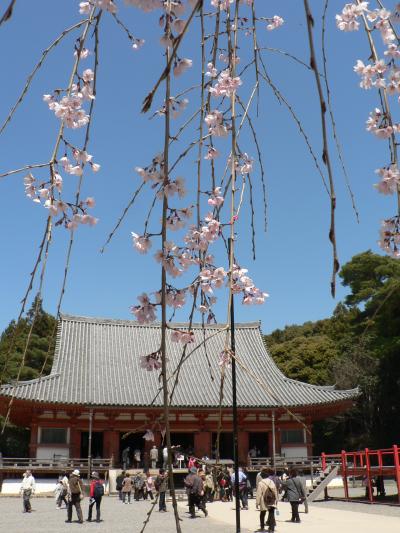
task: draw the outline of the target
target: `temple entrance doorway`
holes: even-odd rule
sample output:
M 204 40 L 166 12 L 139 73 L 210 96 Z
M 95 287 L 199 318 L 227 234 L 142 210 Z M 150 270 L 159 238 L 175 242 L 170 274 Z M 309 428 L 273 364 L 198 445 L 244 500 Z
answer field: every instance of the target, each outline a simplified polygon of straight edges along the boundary
M 103 458 L 103 432 L 92 432 L 91 455 L 92 458 Z M 89 451 L 89 432 L 83 431 L 81 434 L 80 457 L 83 458 L 87 458 Z
M 257 449 L 257 457 L 269 457 L 268 436 L 268 432 L 249 432 L 249 451 L 253 449 Z
M 221 432 L 220 435 L 219 445 L 219 449 L 220 459 L 228 459 L 233 460 L 233 432 Z M 217 433 L 212 433 L 212 453 L 213 457 L 216 457 L 216 451 Z

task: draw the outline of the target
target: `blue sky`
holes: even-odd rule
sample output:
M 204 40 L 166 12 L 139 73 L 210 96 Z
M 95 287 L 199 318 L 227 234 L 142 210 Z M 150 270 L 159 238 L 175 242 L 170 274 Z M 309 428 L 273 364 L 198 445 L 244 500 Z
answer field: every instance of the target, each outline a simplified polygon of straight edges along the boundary
M 140 114 L 141 102 L 159 75 L 163 62 L 159 40 L 158 12 L 147 15 L 116 0 L 120 16 L 135 36 L 145 39 L 145 46 L 139 51 L 133 51 L 127 37 L 106 12 L 100 27 L 100 61 L 97 99 L 89 151 L 102 166 L 98 174 L 86 173 L 83 195 L 95 196 L 97 203 L 94 213 L 101 220 L 95 228 L 81 227 L 77 233 L 62 312 L 91 316 L 130 318 L 129 306 L 136 304 L 136 296 L 144 291 L 151 292 L 159 288 L 159 268 L 149 256 L 138 255 L 131 247 L 130 231 L 141 232 L 151 196 L 148 190 L 131 211 L 116 236 L 102 255 L 99 251 L 113 225 L 139 183 L 133 167 L 147 165 L 162 148 L 162 119 Z M 329 200 L 303 140 L 287 110 L 278 102 L 269 89 L 261 85 L 258 118 L 254 106 L 251 112 L 263 153 L 268 193 L 268 230 L 264 234 L 259 165 L 253 173 L 257 227 L 257 257 L 254 263 L 251 257 L 249 211 L 246 203 L 238 224 L 238 257 L 241 265 L 248 268 L 257 285 L 269 293 L 270 297 L 264 305 L 250 308 L 236 305 L 237 321 L 261 320 L 265 332 L 290 324 L 327 317 L 346 293 L 339 283 L 336 300 L 330 297 L 331 251 L 328 239 L 329 223 Z M 376 251 L 380 219 L 393 215 L 394 199 L 380 196 L 374 191 L 375 169 L 387 163 L 386 145 L 366 133 L 364 124 L 369 112 L 377 103 L 377 94 L 360 90 L 353 66 L 358 58 L 366 61 L 369 55 L 365 35 L 336 31 L 334 16 L 344 4 L 334 1 L 328 13 L 327 36 L 328 67 L 336 122 L 360 216 L 357 224 L 334 148 L 331 142 L 337 193 L 337 234 L 339 257 L 342 265 L 355 254 L 370 249 Z M 0 172 L 49 160 L 59 124 L 42 100 L 42 95 L 58 87 L 65 87 L 72 67 L 75 33 L 64 40 L 50 55 L 34 80 L 27 96 L 0 140 Z M 0 180 L 1 195 L 0 330 L 16 315 L 32 269 L 45 222 L 46 211 L 24 197 L 23 173 Z M 0 28 L 1 48 L 10 52 L 1 56 L 2 91 L 0 118 L 5 117 L 40 54 L 64 28 L 80 20 L 77 0 L 53 1 L 17 2 L 12 19 Z M 271 77 L 299 115 L 317 154 L 321 153 L 321 128 L 315 81 L 311 72 L 289 58 L 266 50 L 264 58 Z M 265 22 L 259 25 L 259 44 L 291 52 L 307 63 L 308 55 L 305 20 L 301 2 L 259 1 L 259 15 L 266 16 L 281 15 L 285 20 L 284 26 L 273 32 L 265 32 Z M 54 313 L 62 278 L 69 235 L 63 228 L 55 228 L 44 284 L 44 307 Z M 197 34 L 190 34 L 182 45 L 181 56 L 193 58 L 193 68 L 173 83 L 173 94 L 198 83 L 199 49 Z M 196 176 L 196 153 L 192 152 L 176 173 L 186 178 L 190 193 Z M 316 20 L 315 37 L 319 49 L 321 1 L 311 1 Z M 239 140 L 243 151 L 257 155 L 250 135 L 244 132 Z M 244 98 L 250 94 L 254 79 L 250 73 L 239 93 Z M 251 44 L 250 37 L 241 44 L 240 55 L 244 66 Z M 196 99 L 195 94 L 189 94 L 190 106 L 174 127 L 186 120 Z M 218 320 L 225 321 L 224 296 L 216 308 Z M 193 130 L 182 138 L 189 143 L 194 134 Z M 161 100 L 161 92 L 155 99 L 154 111 Z M 47 171 L 36 171 L 34 176 L 43 177 Z M 158 215 L 154 218 L 153 229 L 158 229 Z M 228 149 L 226 143 L 219 143 L 222 150 Z M 78 139 L 76 131 L 69 138 Z M 73 190 L 73 176 L 68 186 Z

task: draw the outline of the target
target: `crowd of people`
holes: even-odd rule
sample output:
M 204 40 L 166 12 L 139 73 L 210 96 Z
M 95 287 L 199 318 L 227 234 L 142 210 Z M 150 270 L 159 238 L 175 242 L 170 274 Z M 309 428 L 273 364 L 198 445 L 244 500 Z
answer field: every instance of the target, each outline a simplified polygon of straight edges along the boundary
M 188 503 L 190 518 L 196 518 L 196 509 L 208 516 L 207 505 L 214 501 L 229 502 L 236 498 L 243 511 L 248 510 L 248 497 L 254 497 L 253 488 L 246 468 L 239 468 L 238 480 L 239 490 L 235 493 L 235 474 L 232 468 L 212 466 L 192 458 L 184 482 Z M 290 502 L 293 522 L 300 522 L 299 505 L 306 502 L 305 480 L 294 469 L 277 476 L 271 468 L 265 467 L 257 474 L 255 486 L 256 507 L 259 511 L 260 531 L 274 532 L 276 525 L 275 515 L 280 499 Z M 158 499 L 158 512 L 166 512 L 166 494 L 168 490 L 168 475 L 165 468 L 160 468 L 154 476 L 148 468 L 131 474 L 125 469 L 116 478 L 116 487 L 119 502 L 129 505 L 133 501 Z M 67 511 L 66 523 L 71 523 L 74 507 L 79 523 L 83 523 L 83 515 L 81 503 L 84 497 L 84 487 L 79 470 L 74 470 L 69 474 L 65 472 L 60 475 L 55 490 L 56 508 L 60 510 L 64 506 Z M 88 522 L 92 522 L 94 507 L 96 511 L 96 522 L 101 522 L 101 503 L 104 492 L 104 481 L 100 479 L 99 472 L 92 472 L 89 488 Z M 21 485 L 21 491 L 24 512 L 31 512 L 30 499 L 35 491 L 36 485 L 31 470 L 26 470 Z

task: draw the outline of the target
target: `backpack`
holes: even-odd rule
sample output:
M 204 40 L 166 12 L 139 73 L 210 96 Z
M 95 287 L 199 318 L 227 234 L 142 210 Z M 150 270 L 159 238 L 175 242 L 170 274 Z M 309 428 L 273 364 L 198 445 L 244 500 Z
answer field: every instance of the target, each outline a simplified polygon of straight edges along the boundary
M 276 500 L 275 494 L 273 490 L 270 485 L 264 484 L 265 486 L 265 490 L 263 495 L 264 503 L 266 507 L 270 507 L 274 505 Z
M 99 498 L 103 496 L 104 494 L 104 487 L 102 482 L 99 481 L 95 483 L 94 490 L 94 498 Z

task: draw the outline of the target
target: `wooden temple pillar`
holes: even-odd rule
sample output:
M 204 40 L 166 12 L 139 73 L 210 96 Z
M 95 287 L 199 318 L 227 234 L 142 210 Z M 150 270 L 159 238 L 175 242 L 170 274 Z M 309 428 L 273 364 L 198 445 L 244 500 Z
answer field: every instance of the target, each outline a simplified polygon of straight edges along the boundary
M 247 466 L 248 461 L 249 441 L 249 435 L 247 431 L 239 431 L 238 438 L 239 461 L 239 463 L 243 463 L 242 464 Z
M 208 431 L 201 431 L 194 434 L 194 452 L 195 456 L 201 458 L 205 455 L 209 457 L 211 456 L 212 438 L 212 433 Z
M 36 458 L 37 453 L 38 437 L 38 424 L 36 421 L 31 423 L 30 441 L 29 446 L 29 457 L 32 458 Z

